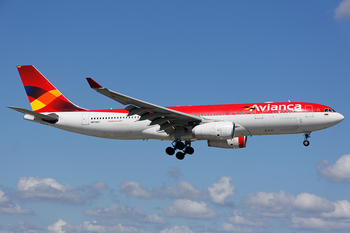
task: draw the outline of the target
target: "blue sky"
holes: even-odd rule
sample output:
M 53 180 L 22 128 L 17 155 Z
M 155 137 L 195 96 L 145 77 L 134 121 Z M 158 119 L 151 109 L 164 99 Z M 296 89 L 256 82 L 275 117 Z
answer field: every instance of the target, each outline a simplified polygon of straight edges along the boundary
M 0 23 L 1 111 L 2 119 L 0 139 L 0 232 L 155 232 L 159 233 L 194 232 L 350 232 L 350 151 L 348 133 L 350 70 L 350 1 L 315 1 L 55 1 L 0 1 Z M 84 78 L 91 77 L 108 88 L 162 106 L 264 102 L 269 101 L 303 101 L 328 105 L 345 116 L 345 120 L 335 127 L 312 133 L 309 147 L 302 146 L 303 135 L 266 136 L 249 136 L 247 148 L 234 150 L 208 148 L 205 142 L 194 142 L 195 154 L 182 161 L 166 155 L 164 151 L 170 142 L 154 141 L 123 141 L 94 138 L 67 132 L 25 121 L 22 115 L 4 106 L 30 107 L 15 66 L 34 64 L 65 96 L 78 105 L 90 109 L 119 108 L 123 106 L 91 90 Z

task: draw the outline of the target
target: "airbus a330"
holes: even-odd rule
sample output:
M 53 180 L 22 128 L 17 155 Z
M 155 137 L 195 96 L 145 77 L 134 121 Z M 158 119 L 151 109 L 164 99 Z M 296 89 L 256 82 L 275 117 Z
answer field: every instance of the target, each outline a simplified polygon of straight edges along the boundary
M 328 128 L 339 123 L 344 119 L 343 115 L 334 111 L 331 107 L 319 104 L 303 102 L 275 102 L 240 104 L 212 105 L 169 107 L 163 107 L 121 94 L 105 88 L 92 79 L 87 78 L 90 87 L 100 93 L 124 105 L 125 109 L 86 110 L 74 104 L 63 95 L 32 65 L 26 65 L 17 67 L 31 105 L 32 110 L 15 107 L 8 107 L 24 114 L 24 119 L 68 131 L 91 136 L 114 139 L 134 140 L 141 139 L 154 139 L 172 141 L 171 146 L 166 148 L 166 153 L 173 156 L 177 150 L 176 157 L 181 160 L 186 156 L 195 153 L 191 143 L 198 140 L 206 140 L 209 147 L 226 148 L 245 148 L 247 143 L 247 136 L 258 135 L 304 134 L 305 138 L 303 144 L 308 147 L 311 132 Z

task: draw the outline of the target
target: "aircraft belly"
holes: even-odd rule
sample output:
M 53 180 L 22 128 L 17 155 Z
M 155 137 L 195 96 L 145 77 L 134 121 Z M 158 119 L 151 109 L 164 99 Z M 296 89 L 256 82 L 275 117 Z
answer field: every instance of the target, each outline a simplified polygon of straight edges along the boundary
M 111 134 L 111 138 L 116 139 L 142 139 L 141 131 L 145 128 L 145 124 L 142 122 L 128 121 L 124 121 L 126 122 L 114 123 L 112 127 L 109 128 Z

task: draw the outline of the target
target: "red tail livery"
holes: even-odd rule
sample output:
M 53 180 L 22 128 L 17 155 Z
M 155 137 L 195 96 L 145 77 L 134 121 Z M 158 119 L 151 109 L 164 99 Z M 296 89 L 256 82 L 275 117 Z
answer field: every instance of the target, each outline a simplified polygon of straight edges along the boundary
M 85 110 L 77 106 L 72 103 L 65 97 L 33 66 L 29 65 L 27 66 L 17 66 L 20 75 L 25 89 L 33 111 L 38 112 L 53 112 L 76 111 Z

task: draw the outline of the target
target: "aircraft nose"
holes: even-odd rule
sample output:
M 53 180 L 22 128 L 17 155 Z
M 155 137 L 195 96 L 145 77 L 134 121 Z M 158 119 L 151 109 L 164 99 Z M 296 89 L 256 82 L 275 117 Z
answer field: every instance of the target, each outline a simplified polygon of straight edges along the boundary
M 342 114 L 338 113 L 337 113 L 335 117 L 335 120 L 336 124 L 341 123 L 339 122 L 343 121 L 344 117 Z

